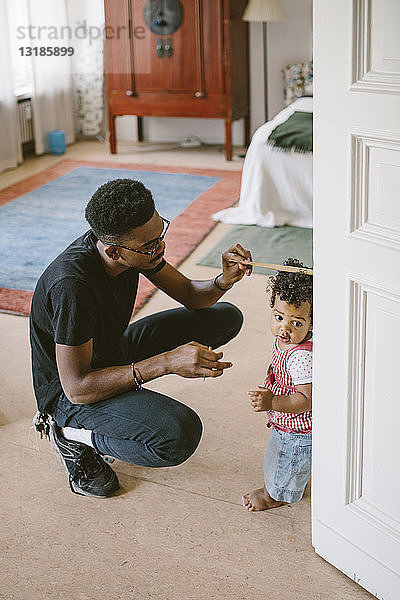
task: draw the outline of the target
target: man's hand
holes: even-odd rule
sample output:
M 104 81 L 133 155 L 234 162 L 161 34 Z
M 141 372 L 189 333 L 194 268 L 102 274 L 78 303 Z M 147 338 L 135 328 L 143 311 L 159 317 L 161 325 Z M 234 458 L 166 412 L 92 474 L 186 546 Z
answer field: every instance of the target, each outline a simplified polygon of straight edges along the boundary
M 245 249 L 238 243 L 222 254 L 222 258 L 223 274 L 218 281 L 222 287 L 228 288 L 236 282 L 241 280 L 245 274 L 250 275 L 252 271 L 252 265 L 246 265 L 246 261 L 252 261 L 252 256 L 250 251 Z
M 217 377 L 222 376 L 224 369 L 234 366 L 229 362 L 220 362 L 224 352 L 215 352 L 196 342 L 192 341 L 166 353 L 167 359 L 167 372 L 176 374 L 186 378 L 209 377 Z
M 259 412 L 272 410 L 272 401 L 274 396 L 270 390 L 259 386 L 259 390 L 250 390 L 247 392 L 250 399 L 251 405 L 255 412 Z

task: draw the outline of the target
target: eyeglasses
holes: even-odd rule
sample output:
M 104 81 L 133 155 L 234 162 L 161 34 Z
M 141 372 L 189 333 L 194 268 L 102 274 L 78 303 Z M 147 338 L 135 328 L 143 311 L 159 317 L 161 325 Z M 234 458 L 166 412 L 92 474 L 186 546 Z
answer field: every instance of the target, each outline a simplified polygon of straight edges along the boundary
M 107 245 L 114 246 L 122 248 L 133 252 L 151 257 L 153 257 L 156 252 L 157 251 L 167 232 L 170 224 L 169 220 L 162 217 L 161 218 L 163 222 L 164 226 L 162 233 L 157 240 L 155 240 L 153 245 L 150 251 L 144 251 L 131 248 L 120 244 L 109 242 L 101 242 Z

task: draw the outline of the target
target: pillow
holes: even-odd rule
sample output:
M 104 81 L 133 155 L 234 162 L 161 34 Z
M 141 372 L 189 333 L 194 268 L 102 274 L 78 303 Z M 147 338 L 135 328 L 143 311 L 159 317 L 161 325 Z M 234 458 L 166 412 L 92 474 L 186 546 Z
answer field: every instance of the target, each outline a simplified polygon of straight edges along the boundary
M 313 62 L 310 61 L 305 63 L 299 63 L 287 66 L 281 70 L 283 77 L 284 95 L 285 105 L 287 106 L 298 98 L 305 96 L 312 96 L 313 91 L 312 87 L 313 77 Z
M 313 94 L 313 61 L 309 61 L 309 62 L 304 63 L 303 69 L 304 87 L 304 96 L 312 96 Z

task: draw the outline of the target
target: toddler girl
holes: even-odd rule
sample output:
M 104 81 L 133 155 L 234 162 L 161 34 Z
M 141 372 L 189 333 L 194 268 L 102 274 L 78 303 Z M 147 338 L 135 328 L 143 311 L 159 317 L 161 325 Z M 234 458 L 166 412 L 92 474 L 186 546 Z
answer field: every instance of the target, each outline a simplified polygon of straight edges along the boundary
M 312 386 L 312 276 L 300 273 L 281 272 L 270 278 L 271 304 L 272 309 L 270 325 L 272 334 L 275 338 L 271 362 L 264 385 L 248 392 L 253 410 L 257 412 L 268 411 L 268 427 L 272 427 L 271 433 L 264 460 L 264 487 L 245 494 L 242 499 L 243 506 L 250 511 L 258 511 L 280 506 L 284 503 L 295 503 L 301 499 L 311 472 L 312 440 L 312 418 L 311 414 Z M 290 258 L 283 264 L 299 267 L 305 266 L 297 260 Z

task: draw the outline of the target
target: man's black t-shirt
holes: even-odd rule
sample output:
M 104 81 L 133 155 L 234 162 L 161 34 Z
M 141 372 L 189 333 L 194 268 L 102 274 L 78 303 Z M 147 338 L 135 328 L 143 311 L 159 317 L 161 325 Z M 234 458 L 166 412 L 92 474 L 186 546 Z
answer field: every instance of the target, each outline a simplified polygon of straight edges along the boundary
M 90 229 L 70 245 L 48 266 L 38 281 L 33 296 L 30 319 L 30 337 L 32 360 L 33 384 L 39 410 L 50 412 L 62 391 L 56 363 L 55 344 L 74 346 L 82 344 L 93 338 L 93 349 L 92 368 L 100 368 L 124 363 L 121 339 L 131 317 L 137 292 L 139 272 L 135 267 L 128 269 L 115 278 L 107 274 L 96 246 L 97 239 Z M 166 264 L 163 259 L 155 269 L 144 272 L 145 275 L 157 272 Z

